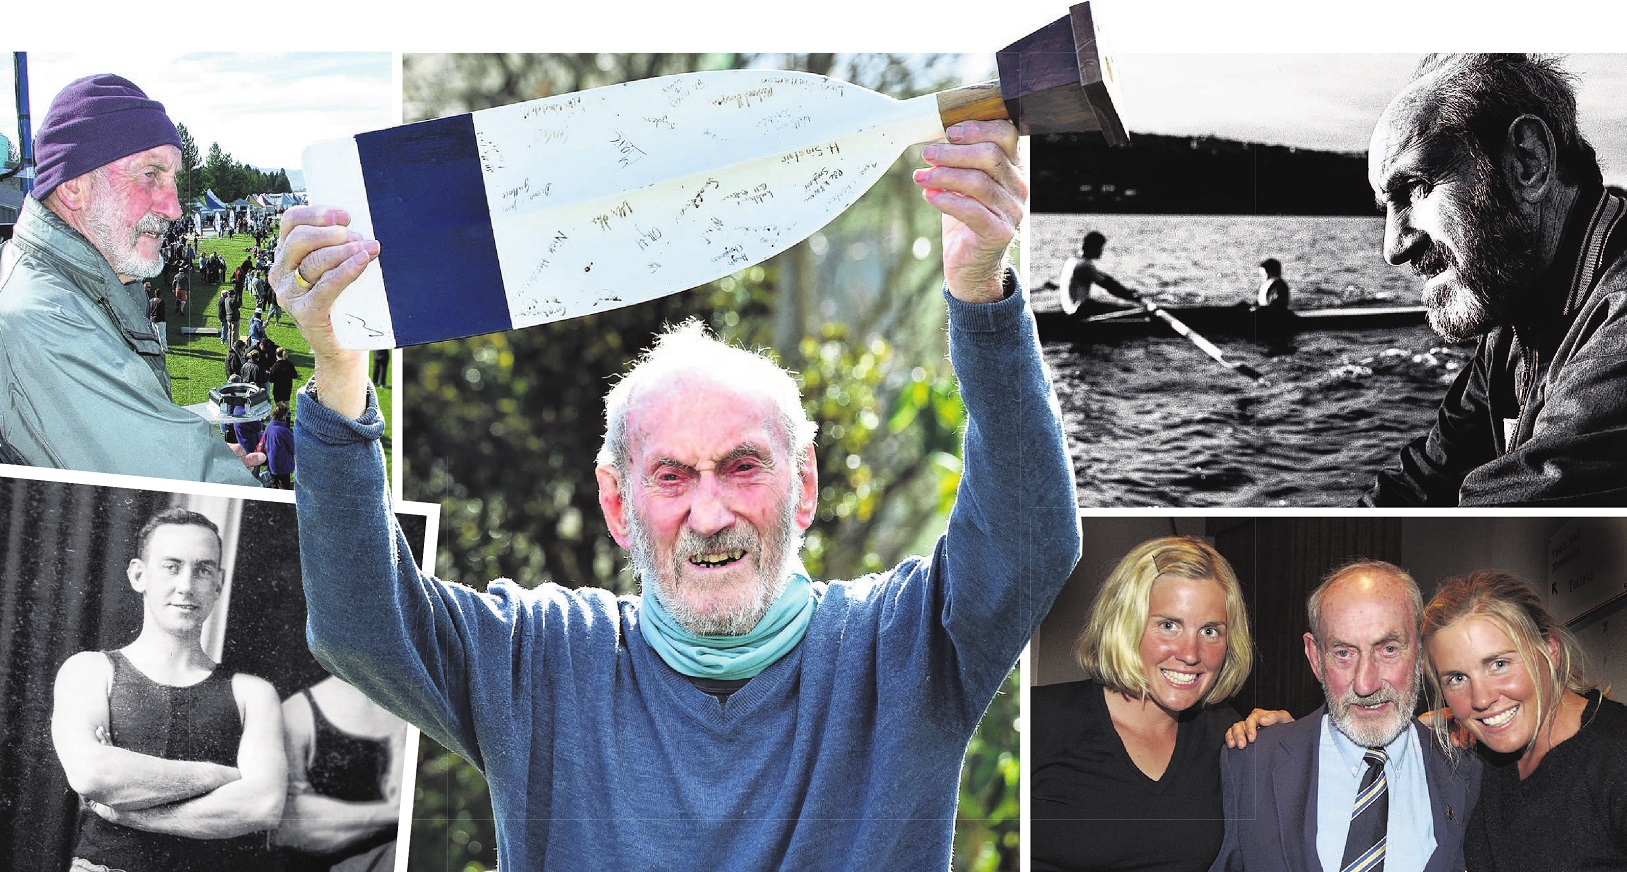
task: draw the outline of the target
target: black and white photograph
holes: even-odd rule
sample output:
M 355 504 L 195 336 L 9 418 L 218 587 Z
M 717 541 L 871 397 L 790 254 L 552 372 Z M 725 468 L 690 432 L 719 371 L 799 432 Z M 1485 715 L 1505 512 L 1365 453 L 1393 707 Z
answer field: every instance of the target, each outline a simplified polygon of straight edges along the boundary
M 0 480 L 0 675 L 7 703 L 0 711 L 0 852 L 11 869 L 390 870 L 397 868 L 395 844 L 411 806 L 418 732 L 323 670 L 308 651 L 295 514 L 291 495 L 248 499 L 232 488 L 199 484 L 193 493 L 139 486 L 145 480 L 108 477 L 87 484 L 57 473 L 12 470 Z M 403 504 L 397 515 L 415 551 L 433 547 L 438 512 L 431 505 Z
M 1627 373 L 1619 359 L 1623 188 L 1627 180 L 1627 56 L 1524 56 L 1130 54 L 1117 57 L 1122 107 L 1132 142 L 1118 149 L 1073 133 L 1033 139 L 1030 278 L 1040 330 L 1064 409 L 1081 506 L 1612 505 L 1627 492 Z

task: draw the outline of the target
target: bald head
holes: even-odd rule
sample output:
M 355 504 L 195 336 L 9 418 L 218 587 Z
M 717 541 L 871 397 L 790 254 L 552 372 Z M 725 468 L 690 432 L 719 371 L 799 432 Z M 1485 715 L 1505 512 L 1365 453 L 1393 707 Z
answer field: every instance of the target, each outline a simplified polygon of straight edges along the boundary
M 1417 624 L 1423 608 L 1421 593 L 1414 579 L 1406 571 L 1395 565 L 1384 561 L 1358 561 L 1341 567 L 1328 574 L 1308 598 L 1307 607 L 1310 632 L 1320 639 L 1325 639 L 1327 635 L 1324 619 L 1330 600 L 1395 601 L 1402 603 L 1410 610 L 1415 637 Z

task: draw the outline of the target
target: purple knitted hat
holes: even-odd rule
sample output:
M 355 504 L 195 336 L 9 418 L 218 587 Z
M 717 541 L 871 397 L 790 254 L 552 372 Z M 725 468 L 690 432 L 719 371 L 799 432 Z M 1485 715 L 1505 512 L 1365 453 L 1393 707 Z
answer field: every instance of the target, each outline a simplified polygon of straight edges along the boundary
M 101 74 L 74 80 L 56 95 L 35 136 L 36 173 L 32 195 L 42 202 L 60 184 L 124 157 L 163 145 L 181 146 L 177 129 L 165 113 L 163 105 L 150 99 L 137 85 L 117 75 Z

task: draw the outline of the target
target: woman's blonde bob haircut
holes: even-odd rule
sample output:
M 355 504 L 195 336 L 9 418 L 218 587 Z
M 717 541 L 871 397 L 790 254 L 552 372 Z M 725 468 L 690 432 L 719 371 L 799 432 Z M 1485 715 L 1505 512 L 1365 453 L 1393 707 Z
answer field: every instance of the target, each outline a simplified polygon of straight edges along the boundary
M 1486 570 L 1448 579 L 1442 583 L 1421 615 L 1421 638 L 1425 647 L 1424 668 L 1428 680 L 1431 709 L 1446 707 L 1439 674 L 1427 652 L 1428 641 L 1438 632 L 1461 621 L 1476 617 L 1490 621 L 1510 639 L 1537 692 L 1536 711 L 1538 729 L 1533 732 L 1532 743 L 1550 727 L 1566 691 L 1582 694 L 1597 687 L 1586 678 L 1586 662 L 1579 643 L 1545 607 L 1537 593 L 1523 581 L 1506 573 Z M 1441 747 L 1451 752 L 1448 718 L 1436 718 L 1432 728 Z M 1557 654 L 1549 648 L 1548 638 L 1556 641 Z
M 1111 572 L 1094 599 L 1088 622 L 1075 647 L 1075 659 L 1083 670 L 1107 689 L 1130 696 L 1145 697 L 1151 693 L 1139 648 L 1149 620 L 1151 591 L 1160 576 L 1215 581 L 1225 591 L 1227 651 L 1218 676 L 1200 704 L 1211 705 L 1237 694 L 1252 668 L 1253 648 L 1242 591 L 1230 564 L 1206 542 L 1194 537 L 1167 537 L 1146 541 L 1129 552 Z

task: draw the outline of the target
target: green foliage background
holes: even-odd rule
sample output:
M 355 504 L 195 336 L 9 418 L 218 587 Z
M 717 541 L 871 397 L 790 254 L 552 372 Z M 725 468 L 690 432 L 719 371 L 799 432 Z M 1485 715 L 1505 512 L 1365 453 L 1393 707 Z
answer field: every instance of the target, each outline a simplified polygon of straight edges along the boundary
M 946 357 L 938 214 L 922 202 L 910 176 L 920 157 L 913 148 L 864 198 L 808 242 L 750 269 L 698 289 L 619 310 L 518 331 L 414 348 L 405 352 L 405 497 L 443 506 L 437 573 L 478 586 L 495 577 L 636 591 L 599 513 L 593 468 L 602 433 L 602 398 L 609 385 L 663 325 L 695 316 L 728 342 L 767 349 L 802 381 L 805 406 L 819 426 L 820 511 L 806 541 L 804 560 L 815 578 L 846 578 L 885 568 L 911 553 L 925 553 L 943 528 L 959 475 L 959 432 L 965 418 Z M 407 55 L 404 59 L 404 106 L 408 122 L 656 75 L 742 65 L 825 73 L 902 99 L 990 77 L 992 68 L 965 78 L 960 56 L 826 55 Z M 955 869 L 1017 869 L 1017 691 L 1013 678 L 987 714 L 966 758 L 956 832 Z M 411 870 L 477 870 L 493 866 L 495 833 L 484 783 L 470 765 L 425 738 L 419 760 Z

